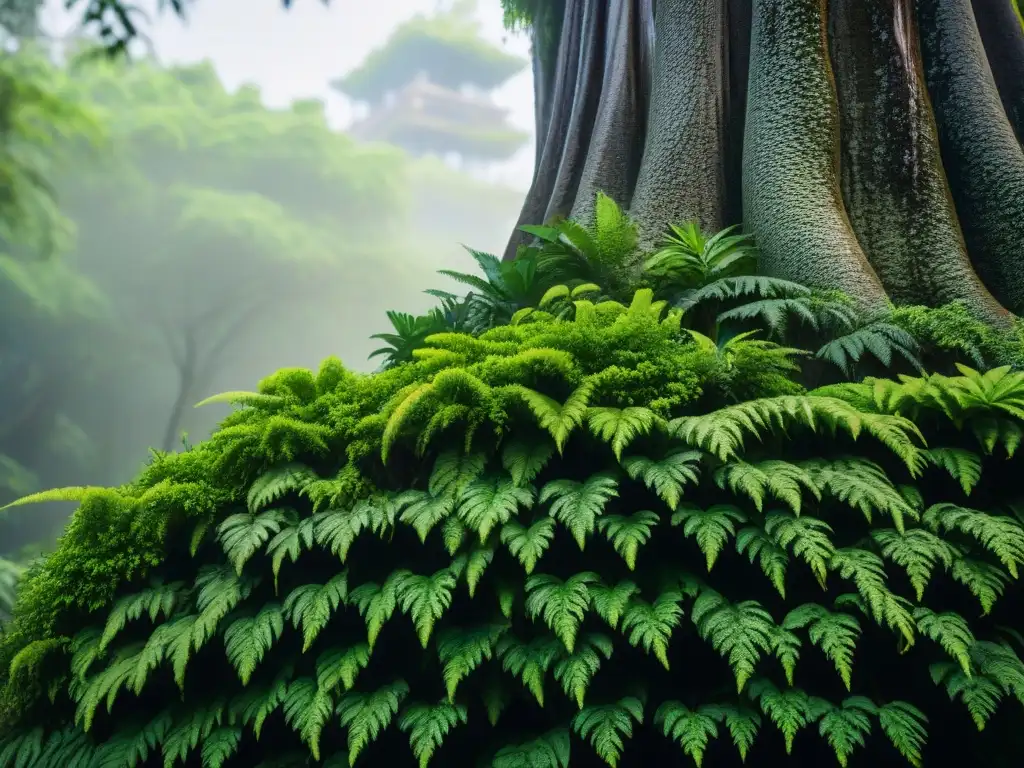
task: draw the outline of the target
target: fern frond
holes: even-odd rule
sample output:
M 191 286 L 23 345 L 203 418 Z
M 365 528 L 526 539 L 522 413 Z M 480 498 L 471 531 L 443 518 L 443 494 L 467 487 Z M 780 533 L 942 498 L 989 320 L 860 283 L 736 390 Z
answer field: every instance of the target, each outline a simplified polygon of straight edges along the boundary
M 437 656 L 444 666 L 443 675 L 449 702 L 453 702 L 459 683 L 464 679 L 485 660 L 490 660 L 493 656 L 498 642 L 509 626 L 496 624 L 467 629 L 448 629 L 437 638 Z
M 341 571 L 324 584 L 308 584 L 297 587 L 286 597 L 283 607 L 283 614 L 290 619 L 296 630 L 302 631 L 304 641 L 302 651 L 307 651 L 320 633 L 327 625 L 334 613 L 349 595 L 347 571 Z
M 699 465 L 702 455 L 700 451 L 686 450 L 673 450 L 664 455 L 661 459 L 656 460 L 641 456 L 627 456 L 620 462 L 631 479 L 641 481 L 664 501 L 671 510 L 675 511 L 682 496 L 683 487 L 687 484 L 696 484 L 699 478 Z
M 525 609 L 532 620 L 540 616 L 548 627 L 562 642 L 569 653 L 573 653 L 577 632 L 590 606 L 589 585 L 599 582 L 598 576 L 591 572 L 582 572 L 571 577 L 564 582 L 553 576 L 541 574 L 531 575 L 525 583 L 526 596 Z
M 467 724 L 468 713 L 465 707 L 442 701 L 434 705 L 415 704 L 408 707 L 401 716 L 398 724 L 401 731 L 408 733 L 411 749 L 419 764 L 419 768 L 427 768 L 435 752 L 442 744 L 445 736 L 454 728 L 460 724 Z
M 706 568 L 710 572 L 731 536 L 736 535 L 736 523 L 744 523 L 747 519 L 744 513 L 736 506 L 724 504 L 716 504 L 705 510 L 690 504 L 682 504 L 671 517 L 671 526 L 683 524 L 683 534 L 688 537 L 694 537 L 698 546 L 706 558 Z
M 378 738 L 381 732 L 389 726 L 397 713 L 402 702 L 409 693 L 409 687 L 404 681 L 398 680 L 369 693 L 348 692 L 340 699 L 335 710 L 342 726 L 347 728 L 347 742 L 350 765 L 354 765 L 357 757 L 367 746 Z
M 642 647 L 647 653 L 652 653 L 665 668 L 669 670 L 668 647 L 672 633 L 679 625 L 684 612 L 680 606 L 684 595 L 675 590 L 668 590 L 661 593 L 652 603 L 648 603 L 637 597 L 632 597 L 622 614 L 621 631 L 626 634 L 631 646 Z
M 717 592 L 707 589 L 702 592 L 695 602 L 691 612 L 691 618 L 699 633 L 721 655 L 728 660 L 736 678 L 737 692 L 742 692 L 762 655 L 774 652 L 776 625 L 770 614 L 756 601 L 748 600 L 733 605 Z
M 598 756 L 612 768 L 616 767 L 624 749 L 624 739 L 632 737 L 634 722 L 640 725 L 643 721 L 643 703 L 635 697 L 626 697 L 613 704 L 586 707 L 575 716 L 572 722 L 573 728 L 580 737 L 588 740 Z
M 549 514 L 568 529 L 573 536 L 580 550 L 584 550 L 587 536 L 594 532 L 597 519 L 603 512 L 610 500 L 618 495 L 618 484 L 616 479 L 610 475 L 602 473 L 592 476 L 582 483 L 564 479 L 551 481 L 542 488 L 539 495 L 539 503 L 550 502 Z

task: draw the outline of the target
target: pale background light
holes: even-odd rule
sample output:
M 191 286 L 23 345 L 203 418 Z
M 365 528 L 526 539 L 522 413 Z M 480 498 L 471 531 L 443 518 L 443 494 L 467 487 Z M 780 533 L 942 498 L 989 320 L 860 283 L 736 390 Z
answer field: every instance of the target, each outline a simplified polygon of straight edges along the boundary
M 169 12 L 157 13 L 157 0 L 143 0 L 133 3 L 144 10 L 153 22 L 144 28 L 161 63 L 184 64 L 210 59 L 228 89 L 251 83 L 261 88 L 267 106 L 285 106 L 295 99 L 318 98 L 325 102 L 330 122 L 340 130 L 349 124 L 355 113 L 346 99 L 329 88 L 328 81 L 354 68 L 401 23 L 417 13 L 431 13 L 445 6 L 437 0 L 332 0 L 328 7 L 318 0 L 294 0 L 292 9 L 284 10 L 280 0 L 195 0 L 184 23 Z M 533 82 L 528 68 L 492 94 L 496 103 L 511 110 L 510 121 L 519 128 L 533 132 Z M 503 27 L 500 0 L 478 0 L 477 12 L 485 38 L 525 58 L 530 51 L 526 35 L 509 33 Z M 509 161 L 496 166 L 487 174 L 491 180 L 525 190 L 532 176 L 534 149 L 532 142 Z M 42 20 L 45 31 L 59 37 L 73 29 L 87 0 L 79 0 L 78 15 L 64 11 L 65 0 L 47 0 Z

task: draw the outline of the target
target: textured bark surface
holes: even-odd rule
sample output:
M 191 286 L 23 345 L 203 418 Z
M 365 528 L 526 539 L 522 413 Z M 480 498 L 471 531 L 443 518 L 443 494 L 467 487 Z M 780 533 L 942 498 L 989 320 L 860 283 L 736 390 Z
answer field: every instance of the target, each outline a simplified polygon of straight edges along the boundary
M 1018 18 L 1012 0 L 973 0 L 972 5 L 982 40 L 1004 108 L 1019 141 L 1024 142 L 1024 28 Z
M 538 146 L 536 174 L 519 223 L 537 224 L 567 213 L 588 223 L 596 191 L 605 191 L 638 220 L 644 249 L 655 246 L 669 225 L 696 219 L 707 231 L 742 222 L 759 244 L 762 271 L 817 287 L 845 291 L 866 306 L 884 306 L 887 301 L 938 305 L 961 299 L 977 316 L 1003 326 L 1024 310 L 1024 151 L 1019 140 L 1024 110 L 1024 35 L 1010 0 L 555 0 L 549 12 L 563 14 L 557 46 L 538 41 Z M 511 259 L 522 236 L 514 235 L 505 256 Z
M 891 299 L 898 303 L 965 302 L 978 317 L 1004 325 L 1013 317 L 995 301 L 974 272 L 968 256 L 940 156 L 935 125 L 924 79 L 912 0 L 831 0 L 829 7 L 829 36 L 840 111 L 841 185 L 845 206 L 856 236 Z
M 755 235 L 761 254 L 763 272 L 817 287 L 842 290 L 866 306 L 884 305 L 886 295 L 856 238 L 844 208 L 839 185 L 839 118 L 827 44 L 824 0 L 755 0 L 752 26 L 750 71 L 742 177 L 744 218 L 747 229 Z
M 592 223 L 597 191 L 603 191 L 624 207 L 629 205 L 636 180 L 645 137 L 647 108 L 643 69 L 643 37 L 646 33 L 643 23 L 641 0 L 610 0 L 610 7 L 601 93 L 595 122 L 571 216 L 585 225 Z
M 656 40 L 649 129 L 631 210 L 640 227 L 641 243 L 648 247 L 660 240 L 670 223 L 697 220 L 703 227 L 714 230 L 722 228 L 725 218 L 725 91 L 727 76 L 725 36 L 726 0 L 662 0 L 657 4 L 655 18 Z
M 943 157 L 972 262 L 981 277 L 994 295 L 1008 308 L 1020 315 L 1024 308 L 1024 154 L 1003 108 L 979 33 L 970 0 L 916 0 L 928 86 L 934 107 Z

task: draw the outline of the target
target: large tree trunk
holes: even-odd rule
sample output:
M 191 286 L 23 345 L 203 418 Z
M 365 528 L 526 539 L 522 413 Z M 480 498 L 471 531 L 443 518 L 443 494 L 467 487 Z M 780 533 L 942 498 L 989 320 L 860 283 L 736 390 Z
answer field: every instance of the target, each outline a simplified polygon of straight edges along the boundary
M 538 102 L 550 106 L 539 118 L 537 171 L 519 223 L 541 223 L 553 214 L 589 218 L 598 189 L 628 208 L 640 226 L 642 245 L 653 248 L 670 224 L 696 220 L 709 230 L 740 222 L 757 238 L 764 272 L 825 289 L 842 289 L 867 306 L 884 306 L 886 301 L 937 305 L 960 299 L 980 318 L 1004 326 L 1024 310 L 1024 157 L 1020 140 L 1024 115 L 1024 34 L 1010 0 L 656 0 L 565 0 L 557 44 L 557 63 L 538 82 Z M 521 236 L 515 235 L 505 256 L 511 259 Z

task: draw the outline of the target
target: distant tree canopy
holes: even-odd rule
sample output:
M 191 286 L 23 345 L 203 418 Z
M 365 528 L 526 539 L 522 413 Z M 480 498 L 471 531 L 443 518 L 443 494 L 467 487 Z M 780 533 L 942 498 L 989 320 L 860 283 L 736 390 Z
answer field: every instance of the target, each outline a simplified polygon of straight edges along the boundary
M 485 41 L 480 35 L 479 24 L 473 16 L 474 3 L 457 2 L 449 11 L 432 16 L 418 15 L 398 26 L 384 45 L 374 51 L 361 65 L 333 83 L 334 87 L 356 101 L 379 102 L 389 93 L 411 82 L 420 71 L 426 73 L 432 82 L 454 90 L 467 84 L 486 91 L 495 88 L 527 67 L 527 61 Z

